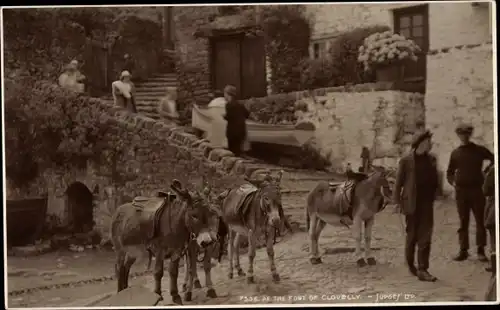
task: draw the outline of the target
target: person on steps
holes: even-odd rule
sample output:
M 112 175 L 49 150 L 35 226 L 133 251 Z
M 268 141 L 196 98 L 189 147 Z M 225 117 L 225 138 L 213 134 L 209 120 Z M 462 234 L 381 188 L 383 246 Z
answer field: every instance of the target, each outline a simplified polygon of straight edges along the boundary
M 236 87 L 228 84 L 224 89 L 224 96 L 227 102 L 225 107 L 226 111 L 224 118 L 227 122 L 226 131 L 226 135 L 228 143 L 228 149 L 238 157 L 242 155 L 242 148 L 247 136 L 246 120 L 249 118 L 249 112 L 243 104 L 236 99 L 237 93 Z
M 112 93 L 115 105 L 122 107 L 133 113 L 137 113 L 134 96 L 134 85 L 131 80 L 131 74 L 127 71 L 123 71 L 120 76 L 120 80 L 116 81 L 112 83 Z
M 407 265 L 411 274 L 417 277 L 421 281 L 435 282 L 437 278 L 428 272 L 434 219 L 434 212 L 433 207 L 438 187 L 438 179 L 436 158 L 430 154 L 432 133 L 428 129 L 415 132 L 412 143 L 412 151 L 401 159 L 398 166 L 393 198 L 396 205 L 405 216 L 406 220 L 406 233 L 405 256 Z M 418 248 L 417 253 L 418 267 L 414 265 L 416 248 Z
M 484 262 L 488 261 L 484 249 L 486 245 L 486 231 L 484 225 L 484 218 L 485 198 L 482 189 L 484 180 L 482 168 L 485 160 L 492 162 L 494 161 L 494 155 L 486 147 L 478 145 L 470 141 L 471 136 L 473 132 L 473 126 L 468 124 L 460 124 L 455 131 L 461 142 L 460 146 L 452 151 L 449 162 L 446 174 L 447 180 L 455 189 L 455 196 L 460 225 L 458 232 L 460 249 L 458 254 L 452 258 L 456 261 L 463 261 L 467 259 L 469 255 L 469 227 L 470 213 L 472 212 L 476 222 L 476 236 L 477 256 L 478 260 Z

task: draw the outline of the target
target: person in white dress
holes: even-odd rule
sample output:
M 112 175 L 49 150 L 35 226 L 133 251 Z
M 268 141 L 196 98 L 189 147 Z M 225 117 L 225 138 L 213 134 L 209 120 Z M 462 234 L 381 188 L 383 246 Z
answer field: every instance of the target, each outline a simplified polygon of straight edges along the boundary
M 75 92 L 79 93 L 83 93 L 85 88 L 83 81 L 87 78 L 79 71 L 78 66 L 79 64 L 77 60 L 72 60 L 65 68 L 63 73 L 59 77 L 58 81 L 60 86 L 65 89 Z
M 133 94 L 134 92 L 134 85 L 131 80 L 131 73 L 125 70 L 120 74 L 120 79 L 112 83 L 112 93 L 115 105 L 122 107 L 133 113 L 137 113 L 137 111 Z

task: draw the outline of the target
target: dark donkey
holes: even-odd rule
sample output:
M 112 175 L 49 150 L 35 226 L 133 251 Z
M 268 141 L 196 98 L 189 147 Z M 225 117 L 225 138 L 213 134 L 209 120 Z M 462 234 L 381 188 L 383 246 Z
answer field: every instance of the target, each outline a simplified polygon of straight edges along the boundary
M 217 227 L 217 238 L 216 242 L 203 248 L 195 241 L 191 241 L 189 245 L 190 249 L 184 257 L 186 270 L 184 280 L 182 287 L 185 292 L 187 291 L 189 283 L 193 283 L 195 288 L 201 288 L 201 284 L 197 274 L 196 263 L 203 263 L 203 268 L 205 275 L 205 283 L 207 290 L 207 297 L 214 298 L 218 297 L 213 287 L 211 276 L 212 262 L 212 258 L 217 258 L 219 263 L 221 262 L 224 250 L 223 246 L 225 242 L 228 233 L 226 225 L 222 221 L 222 215 L 220 210 L 216 205 L 211 205 L 210 208 L 213 213 L 212 222 L 212 227 Z M 210 200 L 211 188 L 206 185 L 203 193 L 208 202 Z M 190 300 L 191 296 L 190 292 L 187 292 L 186 300 Z M 187 270 L 194 270 L 191 273 Z M 195 268 L 192 268 L 192 264 L 194 264 Z M 202 255 L 200 260 L 200 254 Z
M 388 179 L 390 172 L 381 167 L 373 167 L 374 171 L 368 175 L 356 173 L 355 178 L 344 182 L 336 183 L 321 182 L 309 193 L 307 200 L 306 215 L 310 241 L 310 260 L 312 264 L 321 264 L 318 242 L 320 235 L 326 224 L 348 226 L 353 224 L 353 232 L 356 243 L 356 254 L 358 266 L 363 267 L 367 263 L 374 266 L 377 262 L 371 255 L 371 236 L 375 215 L 383 210 L 387 204 L 391 202 L 392 192 Z M 364 226 L 364 248 L 365 259 L 361 255 L 362 226 Z
M 229 270 L 228 278 L 233 278 L 233 259 L 239 276 L 246 276 L 240 265 L 239 252 L 240 241 L 239 243 L 240 234 L 248 236 L 248 251 L 249 263 L 247 279 L 249 283 L 254 283 L 253 266 L 256 253 L 257 237 L 264 233 L 266 238 L 266 247 L 269 260 L 271 273 L 274 281 L 278 282 L 280 278 L 275 266 L 274 253 L 274 240 L 276 229 L 281 222 L 281 216 L 282 211 L 280 186 L 282 175 L 281 171 L 276 179 L 269 174 L 262 180 L 246 180 L 251 184 L 245 184 L 232 189 L 222 194 L 223 199 L 222 208 L 222 217 L 229 230 L 228 248 Z
M 182 300 L 178 293 L 177 282 L 179 266 L 179 262 L 186 252 L 192 249 L 189 245 L 191 241 L 195 241 L 199 246 L 204 247 L 210 246 L 216 239 L 217 227 L 213 227 L 213 215 L 205 199 L 199 193 L 189 193 L 178 180 L 174 180 L 170 186 L 174 193 L 163 193 L 162 197 L 136 197 L 133 202 L 124 204 L 117 208 L 111 222 L 111 238 L 117 257 L 115 268 L 116 275 L 118 282 L 118 292 L 128 287 L 128 280 L 130 269 L 138 257 L 145 257 L 147 253 L 155 256 L 154 276 L 155 282 L 154 292 L 162 297 L 161 282 L 164 272 L 164 260 L 169 258 L 170 292 L 173 302 L 177 304 L 182 304 Z M 192 286 L 192 280 L 188 285 L 186 295 L 187 299 L 191 296 Z M 195 272 L 196 264 L 191 264 L 191 272 Z

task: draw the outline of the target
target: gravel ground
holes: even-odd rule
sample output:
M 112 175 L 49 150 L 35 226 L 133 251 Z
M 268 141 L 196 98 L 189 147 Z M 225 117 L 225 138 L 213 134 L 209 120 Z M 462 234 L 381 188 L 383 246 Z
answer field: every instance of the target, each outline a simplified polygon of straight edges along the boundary
M 307 234 L 301 231 L 305 225 L 305 194 L 290 194 L 283 196 L 286 213 L 290 215 L 292 222 L 297 222 L 301 229 L 297 233 L 285 237 L 275 248 L 277 268 L 281 276 L 281 283 L 273 283 L 270 277 L 266 251 L 262 249 L 257 252 L 255 271 L 256 283 L 248 285 L 245 278 L 227 279 L 227 260 L 213 269 L 213 283 L 219 297 L 214 299 L 206 298 L 205 289 L 195 291 L 191 304 L 223 304 L 284 303 L 345 303 L 360 302 L 481 301 L 490 275 L 483 269 L 487 264 L 479 262 L 474 256 L 464 262 L 454 262 L 450 259 L 456 252 L 458 244 L 456 230 L 458 226 L 458 218 L 454 204 L 449 201 L 438 201 L 435 207 L 435 225 L 431 255 L 430 272 L 440 279 L 434 283 L 420 282 L 408 273 L 403 261 L 404 235 L 401 216 L 392 212 L 390 208 L 376 216 L 372 245 L 378 265 L 361 268 L 356 267 L 354 255 L 354 241 L 348 229 L 327 226 L 320 239 L 320 247 L 323 253 L 323 264 L 313 266 L 309 263 Z M 28 287 L 34 287 L 46 284 L 110 275 L 113 271 L 113 254 L 109 252 L 88 251 L 81 253 L 60 252 L 24 259 L 14 257 L 8 259 L 9 279 L 9 292 Z M 17 296 L 9 296 L 9 307 L 27 307 L 58 306 L 115 290 L 114 281 L 79 286 L 37 291 Z M 144 285 L 152 290 L 153 280 L 149 274 L 131 280 L 131 285 Z M 168 291 L 167 274 L 163 283 L 165 300 L 159 305 L 170 305 L 171 301 Z M 242 254 L 242 268 L 247 269 L 247 256 Z M 471 241 L 473 246 L 475 225 L 471 225 Z M 143 271 L 145 266 L 137 265 L 132 271 Z M 199 271 L 200 281 L 204 284 L 204 273 Z M 302 188 L 304 184 L 297 183 L 295 189 Z M 183 279 L 182 272 L 178 279 Z

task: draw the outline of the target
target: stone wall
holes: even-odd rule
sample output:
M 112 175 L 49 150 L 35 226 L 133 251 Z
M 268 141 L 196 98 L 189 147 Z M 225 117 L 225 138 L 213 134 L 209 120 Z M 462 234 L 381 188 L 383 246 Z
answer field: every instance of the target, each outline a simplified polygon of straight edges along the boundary
M 425 112 L 423 100 L 423 96 L 419 94 L 407 93 L 380 88 L 362 88 L 357 85 L 356 89 L 346 90 L 339 87 L 340 91 L 327 91 L 323 96 L 314 96 L 300 100 L 307 105 L 308 112 L 296 111 L 299 122 L 304 121 L 312 122 L 316 127 L 316 131 L 314 144 L 323 155 L 330 159 L 333 169 L 343 171 L 349 162 L 355 170 L 361 165 L 361 149 L 366 146 L 369 150 L 374 164 L 390 167 L 396 167 L 398 160 L 403 153 L 408 150 L 412 135 L 416 128 L 417 123 L 425 121 Z
M 475 126 L 473 140 L 478 143 L 487 146 L 493 153 L 494 149 L 494 133 L 495 129 L 494 120 L 493 74 L 492 47 L 489 43 L 471 48 L 467 47 L 448 49 L 428 56 L 428 68 L 427 91 L 425 99 L 426 105 L 426 119 L 428 127 L 434 132 L 434 150 L 438 157 L 439 167 L 445 172 L 451 151 L 458 146 L 458 140 L 454 133 L 455 126 L 461 121 L 470 122 Z M 451 190 L 450 186 L 446 185 L 445 190 Z
M 136 196 L 150 196 L 160 189 L 166 189 L 174 178 L 178 179 L 190 188 L 197 188 L 205 179 L 218 193 L 236 183 L 243 181 L 243 176 L 256 177 L 267 171 L 252 161 L 235 157 L 231 152 L 223 149 L 212 149 L 207 141 L 198 139 L 195 135 L 185 133 L 181 127 L 155 120 L 139 115 L 131 115 L 115 107 L 109 107 L 107 114 L 112 117 L 117 134 L 121 131 L 125 130 L 134 132 L 133 143 L 134 147 L 123 160 L 117 164 L 121 167 L 126 167 L 127 172 L 125 180 L 117 181 L 110 176 L 110 167 L 106 167 L 89 164 L 85 169 L 55 170 L 47 170 L 26 189 L 20 190 L 10 187 L 7 195 L 9 199 L 22 198 L 29 196 L 36 196 L 44 193 L 48 193 L 48 213 L 62 225 L 68 223 L 68 198 L 65 191 L 72 183 L 79 182 L 85 185 L 94 195 L 96 231 L 107 237 L 111 214 L 119 204 L 129 201 Z

